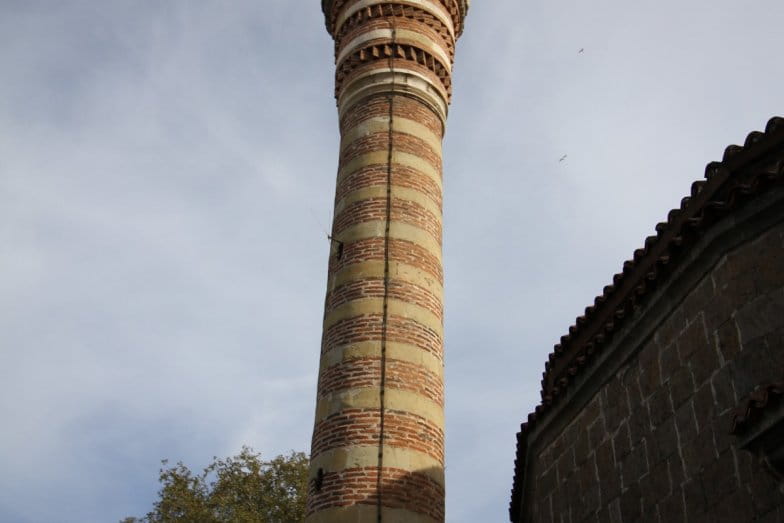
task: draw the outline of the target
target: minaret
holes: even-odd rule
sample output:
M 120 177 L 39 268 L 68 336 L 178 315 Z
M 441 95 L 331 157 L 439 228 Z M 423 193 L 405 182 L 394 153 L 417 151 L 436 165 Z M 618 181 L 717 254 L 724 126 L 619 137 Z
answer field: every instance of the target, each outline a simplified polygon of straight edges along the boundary
M 461 32 L 470 0 L 321 0 L 327 27 L 336 42 L 336 91 L 341 137 L 314 431 L 312 443 L 307 522 L 442 522 L 444 518 L 443 310 L 442 228 L 442 143 L 451 91 L 451 73 L 456 41 Z

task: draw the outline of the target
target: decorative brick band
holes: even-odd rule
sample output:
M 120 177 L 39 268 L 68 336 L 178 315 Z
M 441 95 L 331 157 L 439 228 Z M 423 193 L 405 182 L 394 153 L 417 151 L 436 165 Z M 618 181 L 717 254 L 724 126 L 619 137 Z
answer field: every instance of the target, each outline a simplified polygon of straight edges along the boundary
M 393 198 L 391 208 L 391 219 L 396 222 L 403 223 L 417 227 L 428 233 L 437 244 L 442 245 L 441 219 L 424 207 L 413 201 Z M 336 238 L 340 239 L 341 233 L 352 227 L 360 224 L 384 219 L 387 211 L 387 198 L 368 198 L 351 204 L 335 215 L 333 232 Z
M 411 11 L 406 12 L 407 8 L 426 13 L 437 18 L 448 30 L 451 35 L 455 34 L 455 26 L 461 22 L 452 16 L 453 10 L 447 5 L 451 0 L 434 2 L 430 0 L 399 0 L 392 2 L 385 0 L 338 0 L 334 3 L 332 11 L 328 16 L 328 27 L 333 36 L 341 33 L 345 24 L 358 13 L 363 12 L 365 16 L 360 22 L 365 22 L 374 15 L 385 18 L 396 17 L 406 17 Z M 421 24 L 428 23 L 414 14 L 413 18 Z
M 324 396 L 317 401 L 316 414 L 316 424 L 330 416 L 352 409 L 374 409 L 378 411 L 380 405 L 378 388 L 374 387 L 343 391 Z M 386 392 L 386 410 L 393 411 L 406 412 L 425 419 L 438 426 L 443 426 L 444 421 L 443 407 L 413 392 L 389 388 Z M 310 459 L 314 460 L 317 456 L 312 455 Z M 350 453 L 350 447 L 345 450 Z M 385 411 L 385 415 L 389 412 Z
M 364 49 L 383 48 L 392 37 L 393 31 L 386 22 L 381 21 L 379 27 L 370 30 L 366 30 L 357 34 L 346 44 L 342 46 L 336 60 L 339 65 L 356 53 L 360 52 Z M 451 72 L 452 58 L 448 51 L 441 46 L 434 43 L 433 35 L 424 36 L 416 32 L 404 29 L 397 29 L 395 35 L 396 40 L 400 45 L 411 46 L 424 50 L 437 58 Z
M 443 284 L 443 271 L 439 252 L 434 253 L 425 246 L 413 241 L 402 239 L 392 238 L 389 242 L 388 260 L 412 266 L 430 274 L 439 284 Z M 330 260 L 329 273 L 332 274 L 363 262 L 376 261 L 384 261 L 384 251 L 379 251 L 383 246 L 383 238 L 371 236 L 345 244 L 341 257 L 332 256 Z M 431 240 L 432 244 L 436 243 Z
M 380 414 L 377 409 L 348 409 L 318 422 L 316 429 L 318 436 L 313 442 L 311 452 L 315 455 L 338 448 L 344 448 L 351 445 L 362 446 L 374 446 L 379 439 Z M 426 419 L 407 412 L 390 412 L 386 413 L 385 434 L 385 444 L 398 448 L 410 448 L 427 455 L 436 463 L 443 464 L 444 458 L 444 434 L 442 428 Z M 417 438 L 412 438 L 412 434 L 416 434 Z
M 351 129 L 365 120 L 373 118 L 384 118 L 387 122 L 391 113 L 394 120 L 393 125 L 398 125 L 394 122 L 401 120 L 408 120 L 424 126 L 441 140 L 444 134 L 444 129 L 441 119 L 428 107 L 417 100 L 401 96 L 395 98 L 392 105 L 387 97 L 375 97 L 363 101 L 361 108 L 354 109 L 350 106 L 345 107 L 346 112 L 340 115 L 340 128 L 341 136 L 345 135 Z
M 368 466 L 348 469 L 337 472 L 324 473 L 322 487 L 318 492 L 315 488 L 309 491 L 310 507 L 309 513 L 329 508 L 362 504 L 377 505 L 379 489 L 383 497 L 384 507 L 410 510 L 415 513 L 422 514 L 437 521 L 444 521 L 444 503 L 433 504 L 434 499 L 444 499 L 444 486 L 433 480 L 426 469 L 421 472 L 394 468 L 383 468 L 380 485 L 374 480 L 380 475 L 377 467 Z
M 441 159 L 440 146 L 434 149 L 428 142 L 429 136 L 420 137 L 405 133 L 400 133 L 392 130 L 392 138 L 396 146 L 396 151 L 411 155 L 425 161 L 437 172 L 441 172 Z M 385 152 L 389 139 L 389 131 L 383 133 L 379 132 L 365 134 L 354 139 L 343 146 L 340 156 L 340 165 L 342 166 L 362 156 L 375 152 Z
M 385 268 L 388 268 L 388 279 L 391 287 L 396 281 L 409 283 L 423 289 L 440 300 L 443 295 L 443 288 L 437 276 L 420 267 L 389 259 L 386 263 L 382 260 L 371 260 L 352 264 L 343 267 L 330 274 L 328 282 L 328 294 L 341 286 L 367 279 L 384 279 L 385 273 Z
M 365 341 L 381 341 L 384 328 L 383 315 L 377 313 L 355 316 L 339 321 L 324 329 L 322 344 L 322 354 L 329 352 L 332 348 Z M 387 341 L 409 344 L 428 352 L 442 360 L 443 337 L 436 331 L 423 324 L 404 316 L 389 316 L 386 320 Z
M 442 317 L 442 300 L 440 296 L 433 293 L 428 289 L 419 285 L 418 282 L 410 282 L 397 278 L 389 280 L 386 286 L 382 275 L 381 277 L 367 277 L 349 281 L 328 291 L 325 306 L 325 311 L 332 311 L 355 300 L 361 300 L 370 298 L 381 299 L 386 293 L 390 299 L 403 303 L 411 303 L 422 309 L 426 310 L 440 321 Z
M 379 165 L 370 165 L 357 170 L 344 177 L 337 186 L 335 209 L 335 213 L 339 212 L 348 204 L 361 199 L 383 195 L 390 189 L 393 198 L 406 199 L 417 203 L 426 208 L 436 216 L 442 216 L 442 200 L 440 180 L 436 181 L 423 176 L 419 171 L 399 165 L 395 165 L 388 184 L 386 167 Z
M 376 387 L 381 385 L 381 358 L 365 358 L 352 360 L 330 367 L 321 373 L 318 392 L 321 397 L 334 393 L 359 388 Z M 418 365 L 403 361 L 397 361 L 387 357 L 386 366 L 386 387 L 414 392 L 435 403 L 443 406 L 443 385 L 442 376 L 433 374 Z
M 369 185 L 350 192 L 342 197 L 335 205 L 335 217 L 344 212 L 346 208 L 368 200 L 385 199 L 389 192 L 393 202 L 408 202 L 400 205 L 415 205 L 421 208 L 421 212 L 428 214 L 435 218 L 439 224 L 438 228 L 439 232 L 442 213 L 441 202 L 436 192 L 431 188 L 424 188 L 420 186 L 405 187 L 392 183 L 387 185 L 383 184 Z M 402 214 L 398 221 L 406 221 Z
M 388 360 L 404 361 L 416 364 L 443 380 L 443 362 L 441 358 L 414 345 L 406 343 L 387 341 L 385 348 L 385 353 Z M 332 366 L 356 359 L 372 357 L 380 360 L 382 354 L 380 341 L 369 340 L 334 347 L 322 355 L 320 369 L 320 374 Z
M 402 5 L 402 17 L 418 22 L 417 28 L 420 33 L 425 34 L 434 41 L 440 41 L 447 51 L 449 62 L 453 63 L 455 45 L 455 41 L 450 28 L 442 19 L 420 8 L 408 5 Z M 381 8 L 359 10 L 347 19 L 341 28 L 340 34 L 335 40 L 335 47 L 336 63 L 340 61 L 339 51 L 351 45 L 343 43 L 354 39 L 356 35 L 374 28 L 383 27 L 388 27 L 388 21 Z
M 393 176 L 395 170 L 401 167 L 415 170 L 421 175 L 431 180 L 441 187 L 441 171 L 425 160 L 414 154 L 397 150 L 392 153 Z M 379 166 L 385 168 L 387 162 L 385 155 L 389 156 L 386 152 L 382 150 L 362 154 L 344 163 L 339 169 L 337 183 L 341 184 L 344 178 L 358 170 L 367 168 L 371 166 Z
M 388 138 L 390 126 L 394 134 L 412 137 L 423 142 L 423 146 L 428 148 L 439 157 L 439 161 L 434 163 L 439 166 L 442 148 L 442 136 L 426 126 L 411 119 L 395 115 L 392 119 L 386 114 L 369 117 L 358 122 L 349 128 L 344 128 L 341 138 L 341 154 L 348 146 L 352 146 L 356 141 L 371 135 L 382 135 Z

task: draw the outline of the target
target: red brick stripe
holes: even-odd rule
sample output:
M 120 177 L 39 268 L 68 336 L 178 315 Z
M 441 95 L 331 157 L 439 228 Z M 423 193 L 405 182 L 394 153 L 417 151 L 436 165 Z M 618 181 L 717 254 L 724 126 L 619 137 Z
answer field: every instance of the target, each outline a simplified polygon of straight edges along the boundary
M 381 359 L 368 357 L 347 360 L 324 370 L 320 376 L 319 387 L 319 398 L 330 394 L 355 388 L 377 387 L 381 385 Z M 439 405 L 443 406 L 443 382 L 440 376 L 435 375 L 419 365 L 404 361 L 387 359 L 385 388 L 403 390 L 416 393 L 430 400 Z
M 328 292 L 326 300 L 325 311 L 328 313 L 338 307 L 353 300 L 367 298 L 384 298 L 384 283 L 381 277 L 350 281 L 335 288 Z M 440 298 L 425 288 L 410 282 L 396 279 L 390 279 L 388 287 L 388 298 L 403 301 L 417 305 L 431 312 L 438 318 L 442 318 L 443 306 Z
M 386 467 L 382 470 L 381 483 L 381 492 L 384 506 L 390 508 L 400 508 L 426 515 L 438 521 L 444 521 L 444 488 L 428 476 L 422 473 Z M 379 502 L 376 481 L 378 474 L 378 467 L 365 467 L 342 470 L 338 472 L 325 471 L 322 487 L 318 492 L 312 483 L 308 493 L 308 515 L 316 511 L 329 508 L 363 504 L 375 505 Z
M 364 314 L 359 316 L 339 321 L 324 330 L 322 341 L 322 355 L 334 348 L 349 344 L 370 341 L 381 341 L 382 333 L 382 314 Z M 443 354 L 443 341 L 440 335 L 428 327 L 408 318 L 392 315 L 388 318 L 386 339 L 388 343 L 406 343 L 420 348 L 442 360 Z

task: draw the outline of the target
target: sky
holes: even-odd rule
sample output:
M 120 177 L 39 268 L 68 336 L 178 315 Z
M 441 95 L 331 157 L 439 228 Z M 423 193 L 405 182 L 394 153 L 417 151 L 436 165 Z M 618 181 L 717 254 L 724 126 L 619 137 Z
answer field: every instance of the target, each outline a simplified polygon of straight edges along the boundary
M 0 0 L 0 471 L 0 522 L 112 522 L 151 509 L 161 459 L 181 460 L 195 470 L 248 444 L 268 456 L 310 448 L 329 244 L 327 240 L 337 167 L 338 128 L 333 89 L 333 50 L 317 0 L 113 0 Z M 444 226 L 447 454 L 447 522 L 506 521 L 517 430 L 538 399 L 546 355 L 582 311 L 704 173 L 704 165 L 784 111 L 783 4 L 780 0 L 636 0 L 474 0 L 457 52 L 453 98 L 444 150 Z

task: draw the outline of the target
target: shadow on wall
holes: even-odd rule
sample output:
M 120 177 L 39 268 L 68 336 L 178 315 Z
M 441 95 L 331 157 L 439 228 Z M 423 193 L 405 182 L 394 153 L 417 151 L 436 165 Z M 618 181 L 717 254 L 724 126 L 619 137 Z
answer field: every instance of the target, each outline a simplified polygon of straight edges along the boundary
M 444 504 L 443 469 L 434 467 L 420 469 L 413 472 L 394 468 L 385 468 L 383 477 L 379 482 L 378 467 L 358 467 L 332 472 L 321 469 L 315 478 L 311 478 L 308 491 L 308 512 L 307 523 L 361 522 L 378 521 L 379 506 L 383 506 L 381 522 L 386 523 L 428 523 L 444 521 Z

